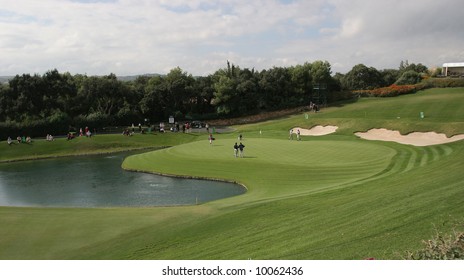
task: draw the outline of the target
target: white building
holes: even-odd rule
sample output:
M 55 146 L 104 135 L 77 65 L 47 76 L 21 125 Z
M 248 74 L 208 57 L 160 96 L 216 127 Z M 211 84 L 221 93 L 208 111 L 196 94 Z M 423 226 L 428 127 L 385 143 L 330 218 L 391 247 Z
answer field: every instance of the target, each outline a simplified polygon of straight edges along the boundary
M 461 63 L 444 63 L 442 72 L 444 76 L 464 76 L 464 62 L 459 62 Z

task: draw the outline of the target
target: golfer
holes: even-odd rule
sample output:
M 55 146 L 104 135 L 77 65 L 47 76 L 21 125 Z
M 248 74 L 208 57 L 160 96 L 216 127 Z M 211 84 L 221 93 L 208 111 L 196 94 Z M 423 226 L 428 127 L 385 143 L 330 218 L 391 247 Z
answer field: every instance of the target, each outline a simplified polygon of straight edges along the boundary
M 244 145 L 240 142 L 239 146 L 238 146 L 240 153 L 240 157 L 242 157 L 243 159 L 244 155 L 244 149 L 245 145 Z
M 238 153 L 239 147 L 237 143 L 237 141 L 234 146 L 234 156 L 237 157 L 238 157 Z

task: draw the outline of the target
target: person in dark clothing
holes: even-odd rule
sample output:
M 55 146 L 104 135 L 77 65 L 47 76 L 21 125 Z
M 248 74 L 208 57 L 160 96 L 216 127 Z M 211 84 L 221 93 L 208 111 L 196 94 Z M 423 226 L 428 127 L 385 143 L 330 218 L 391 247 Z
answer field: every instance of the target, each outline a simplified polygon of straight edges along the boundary
M 234 156 L 237 157 L 238 157 L 238 153 L 239 147 L 237 143 L 237 141 L 234 145 Z
M 243 145 L 240 141 L 239 147 L 238 145 L 240 153 L 240 157 L 244 157 L 244 149 L 245 145 Z

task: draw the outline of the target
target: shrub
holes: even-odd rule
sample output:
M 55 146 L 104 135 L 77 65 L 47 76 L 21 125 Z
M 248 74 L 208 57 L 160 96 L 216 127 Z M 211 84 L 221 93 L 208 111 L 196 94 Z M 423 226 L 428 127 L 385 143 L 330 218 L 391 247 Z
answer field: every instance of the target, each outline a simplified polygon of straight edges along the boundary
M 464 87 L 464 79 L 460 78 L 430 78 L 422 82 L 425 87 L 429 88 L 438 87 L 436 88 L 455 87 Z
M 431 239 L 423 242 L 425 244 L 425 248 L 414 252 L 408 252 L 406 258 L 412 260 L 460 260 L 464 259 L 464 232 L 457 232 L 455 229 L 452 234 L 447 235 L 440 233 L 437 231 L 435 236 Z
M 100 112 L 95 112 L 87 115 L 80 115 L 74 119 L 74 124 L 77 129 L 87 127 L 95 129 L 99 129 L 103 127 L 112 125 L 113 123 L 113 119 L 110 115 L 104 114 Z
M 396 85 L 394 84 L 388 87 L 384 87 L 370 90 L 362 90 L 354 91 L 355 94 L 357 94 L 362 97 L 391 97 L 406 94 L 414 93 L 418 90 L 425 88 L 421 85 Z
M 66 114 L 61 112 L 58 112 L 45 119 L 26 119 L 24 122 L 8 121 L 0 123 L 0 139 L 5 139 L 8 137 L 26 136 L 35 137 L 45 137 L 46 134 L 58 135 L 62 135 L 66 133 L 68 129 L 69 118 Z

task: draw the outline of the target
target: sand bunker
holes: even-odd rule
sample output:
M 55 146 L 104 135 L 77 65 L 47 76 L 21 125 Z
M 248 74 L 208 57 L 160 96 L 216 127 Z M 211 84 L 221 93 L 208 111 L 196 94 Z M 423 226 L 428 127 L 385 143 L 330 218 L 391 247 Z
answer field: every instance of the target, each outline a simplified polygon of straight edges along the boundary
M 434 132 L 415 132 L 405 135 L 401 135 L 399 131 L 395 131 L 389 130 L 383 128 L 381 129 L 371 129 L 366 132 L 358 132 L 354 134 L 361 138 L 368 140 L 372 140 L 391 141 L 403 144 L 407 144 L 417 146 L 427 146 L 448 143 L 458 141 L 464 139 L 464 134 L 456 135 L 450 138 L 448 138 L 445 134 L 441 134 Z
M 338 128 L 337 126 L 329 126 L 331 125 L 326 126 L 322 126 L 318 125 L 319 126 L 315 126 L 310 129 L 304 129 L 299 127 L 293 128 L 293 131 L 296 135 L 296 133 L 299 128 L 300 132 L 300 135 L 305 136 L 320 136 L 330 134 L 335 132 Z

